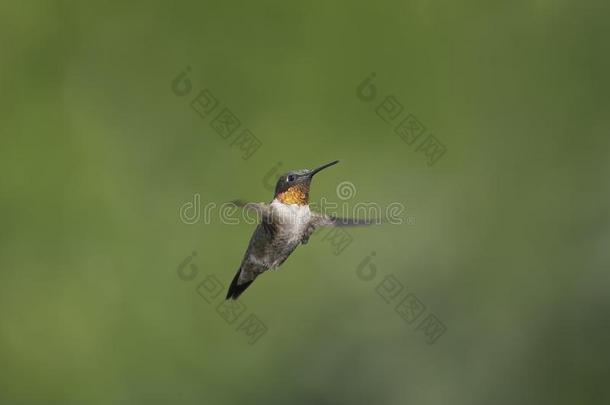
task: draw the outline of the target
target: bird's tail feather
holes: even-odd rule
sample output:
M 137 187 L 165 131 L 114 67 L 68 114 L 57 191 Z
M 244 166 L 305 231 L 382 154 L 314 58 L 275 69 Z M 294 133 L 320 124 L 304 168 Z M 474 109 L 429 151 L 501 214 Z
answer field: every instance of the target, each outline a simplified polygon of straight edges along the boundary
M 240 284 L 238 284 L 239 276 L 241 272 L 241 267 L 237 272 L 232 281 L 227 294 L 226 299 L 236 299 L 252 284 L 254 280 L 243 282 Z

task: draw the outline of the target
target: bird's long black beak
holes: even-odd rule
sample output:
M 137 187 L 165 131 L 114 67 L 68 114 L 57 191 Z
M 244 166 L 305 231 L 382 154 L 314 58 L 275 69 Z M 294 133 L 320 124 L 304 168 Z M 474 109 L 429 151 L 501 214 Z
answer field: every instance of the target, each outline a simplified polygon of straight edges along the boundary
M 309 176 L 309 177 L 313 177 L 314 175 L 320 171 L 336 164 L 340 162 L 337 160 L 332 162 L 331 162 L 314 169 L 310 171 Z

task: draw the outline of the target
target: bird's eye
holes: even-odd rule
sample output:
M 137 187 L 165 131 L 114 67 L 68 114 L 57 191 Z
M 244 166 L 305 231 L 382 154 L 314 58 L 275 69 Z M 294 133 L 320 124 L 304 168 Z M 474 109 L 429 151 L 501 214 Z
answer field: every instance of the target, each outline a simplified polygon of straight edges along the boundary
M 290 175 L 287 177 L 288 182 L 289 181 L 290 182 L 294 181 L 295 177 L 296 176 Z

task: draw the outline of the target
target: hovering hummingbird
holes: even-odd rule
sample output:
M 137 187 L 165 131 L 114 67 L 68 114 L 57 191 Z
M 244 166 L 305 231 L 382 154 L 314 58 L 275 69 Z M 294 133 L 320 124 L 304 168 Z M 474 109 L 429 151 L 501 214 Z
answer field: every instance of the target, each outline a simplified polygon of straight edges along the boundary
M 268 270 L 279 267 L 300 244 L 306 244 L 314 231 L 320 226 L 345 226 L 370 224 L 372 221 L 352 219 L 338 218 L 311 211 L 309 207 L 309 192 L 312 179 L 315 174 L 339 162 L 338 160 L 321 166 L 313 170 L 305 169 L 288 172 L 279 178 L 276 185 L 274 198 L 270 204 L 260 203 L 247 203 L 240 201 L 233 201 L 236 205 L 256 212 L 261 219 L 251 238 L 240 266 L 229 288 L 226 299 L 236 299 L 252 284 L 256 277 Z

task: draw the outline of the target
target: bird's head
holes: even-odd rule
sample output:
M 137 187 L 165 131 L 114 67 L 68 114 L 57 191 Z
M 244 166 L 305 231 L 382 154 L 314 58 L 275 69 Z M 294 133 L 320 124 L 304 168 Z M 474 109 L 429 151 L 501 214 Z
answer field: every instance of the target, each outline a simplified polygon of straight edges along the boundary
M 275 199 L 285 204 L 290 204 L 307 205 L 309 202 L 309 189 L 313 176 L 320 171 L 339 162 L 338 160 L 321 166 L 315 169 L 303 169 L 289 172 L 281 176 L 278 180 L 275 191 Z

